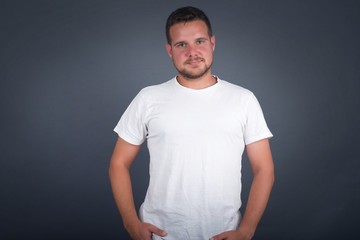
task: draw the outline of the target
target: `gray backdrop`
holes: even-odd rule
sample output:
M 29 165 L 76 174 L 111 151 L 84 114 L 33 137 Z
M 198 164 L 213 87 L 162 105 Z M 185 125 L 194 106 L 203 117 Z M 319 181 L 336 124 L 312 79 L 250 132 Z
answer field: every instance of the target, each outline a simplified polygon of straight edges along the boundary
M 360 5 L 358 1 L 228 1 L 94 1 L 14 1 L 0 2 L 0 64 L 1 92 L 0 239 L 128 239 L 112 196 L 108 175 L 109 162 L 117 136 L 112 130 L 126 107 L 142 87 L 163 82 L 175 76 L 176 72 L 165 50 L 165 21 L 171 11 L 188 4 L 203 9 L 211 19 L 216 40 L 215 59 L 212 72 L 221 78 L 252 90 L 259 99 L 269 126 L 274 135 L 271 144 L 276 170 L 276 178 L 270 201 L 254 239 L 353 239 L 360 234 L 359 224 L 360 178 L 358 173 L 360 156 L 359 125 L 360 118 L 359 79 L 360 73 L 359 36 Z M 145 143 L 131 170 L 136 204 L 138 208 L 144 197 L 148 179 L 148 154 Z M 243 161 L 243 199 L 245 204 L 252 176 L 246 156 Z

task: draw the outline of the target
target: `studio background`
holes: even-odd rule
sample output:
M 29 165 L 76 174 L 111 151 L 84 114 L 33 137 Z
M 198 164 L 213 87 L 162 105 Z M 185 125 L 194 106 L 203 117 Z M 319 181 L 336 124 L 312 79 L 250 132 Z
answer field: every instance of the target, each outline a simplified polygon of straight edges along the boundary
M 0 2 L 0 91 L 1 95 L 0 230 L 0 239 L 128 239 L 112 196 L 108 174 L 109 161 L 117 138 L 113 128 L 132 99 L 143 87 L 164 82 L 177 74 L 165 49 L 165 22 L 169 14 L 178 7 L 189 5 L 201 8 L 210 18 L 216 39 L 215 59 L 212 72 L 221 78 L 249 89 L 254 92 L 260 102 L 268 124 L 275 137 L 270 140 L 275 166 L 275 183 L 271 197 L 254 239 L 354 239 L 360 235 L 359 223 L 360 179 L 358 171 L 360 167 L 359 115 L 360 103 L 360 53 L 359 49 L 360 5 L 358 1 L 173 1 L 64 1 L 14 1 Z M 148 154 L 145 143 L 131 169 L 135 201 L 138 209 L 144 198 L 148 181 Z M 243 162 L 243 186 L 242 199 L 245 205 L 252 177 L 250 166 L 245 156 Z

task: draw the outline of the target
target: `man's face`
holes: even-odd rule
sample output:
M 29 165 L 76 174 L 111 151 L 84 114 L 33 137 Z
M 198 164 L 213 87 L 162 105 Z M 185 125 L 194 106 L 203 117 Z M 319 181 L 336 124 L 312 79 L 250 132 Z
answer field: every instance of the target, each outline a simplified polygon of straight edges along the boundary
M 166 44 L 167 52 L 172 59 L 175 67 L 179 73 L 181 75 L 186 78 L 191 79 L 199 78 L 209 72 L 213 61 L 213 52 L 215 48 L 215 37 L 213 36 L 210 38 L 208 34 L 208 30 L 205 22 L 198 20 L 188 22 L 175 24 L 170 29 L 171 45 Z

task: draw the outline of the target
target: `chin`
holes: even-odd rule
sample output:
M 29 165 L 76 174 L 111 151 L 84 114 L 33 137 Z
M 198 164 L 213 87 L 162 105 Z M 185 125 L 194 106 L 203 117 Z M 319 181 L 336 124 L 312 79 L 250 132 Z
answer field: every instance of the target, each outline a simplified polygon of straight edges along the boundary
M 209 70 L 208 68 L 207 70 L 199 72 L 191 72 L 181 71 L 181 72 L 179 71 L 180 74 L 184 77 L 190 79 L 197 79 L 205 75 Z

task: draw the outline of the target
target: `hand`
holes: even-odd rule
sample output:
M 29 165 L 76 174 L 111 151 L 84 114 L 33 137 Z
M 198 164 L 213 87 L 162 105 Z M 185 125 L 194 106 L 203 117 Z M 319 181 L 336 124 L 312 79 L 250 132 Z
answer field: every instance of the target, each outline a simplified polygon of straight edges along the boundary
M 209 239 L 211 240 L 251 240 L 251 236 L 250 235 L 238 230 L 236 231 L 230 231 L 224 232 L 213 237 Z
M 152 239 L 152 235 L 153 233 L 155 234 L 163 237 L 167 235 L 167 233 L 163 230 L 162 230 L 151 224 L 142 222 L 139 222 L 136 226 L 136 227 L 130 234 L 132 239 L 135 240 L 150 240 Z

